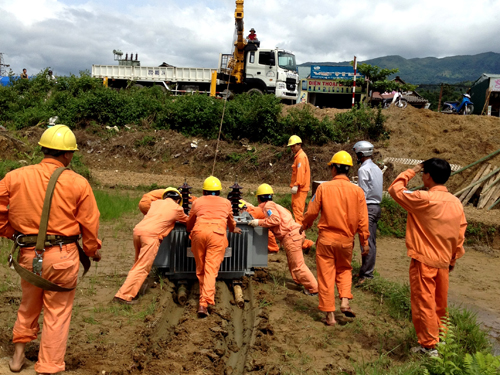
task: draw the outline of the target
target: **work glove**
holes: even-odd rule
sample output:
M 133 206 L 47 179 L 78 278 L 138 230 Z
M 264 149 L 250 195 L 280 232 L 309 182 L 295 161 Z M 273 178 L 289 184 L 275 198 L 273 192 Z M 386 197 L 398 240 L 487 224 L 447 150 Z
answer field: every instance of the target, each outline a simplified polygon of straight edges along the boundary
M 258 224 L 259 220 L 258 219 L 254 219 L 250 221 L 249 220 L 248 225 L 250 225 L 252 227 L 256 227 L 260 225 Z
M 298 190 L 298 186 L 295 186 L 291 188 L 291 194 L 297 194 Z

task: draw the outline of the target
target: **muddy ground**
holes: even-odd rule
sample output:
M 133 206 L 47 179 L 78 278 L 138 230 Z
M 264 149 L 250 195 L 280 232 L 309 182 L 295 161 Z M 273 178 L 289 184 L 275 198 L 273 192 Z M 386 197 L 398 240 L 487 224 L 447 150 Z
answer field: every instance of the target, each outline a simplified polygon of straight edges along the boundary
M 198 283 L 191 284 L 188 303 L 184 307 L 177 304 L 174 284 L 166 280 L 158 281 L 141 297 L 139 305 L 127 306 L 112 304 L 111 300 L 121 284 L 133 262 L 132 227 L 142 216 L 138 214 L 112 223 L 103 223 L 100 234 L 104 238 L 103 259 L 78 285 L 66 357 L 67 374 L 113 374 L 240 374 L 244 373 L 267 374 L 302 373 L 306 374 L 347 372 L 354 373 L 356 367 L 379 360 L 380 355 L 389 353 L 388 363 L 399 363 L 409 358 L 408 349 L 413 343 L 410 337 L 410 322 L 393 319 L 388 315 L 384 305 L 370 294 L 356 289 L 352 307 L 359 314 L 355 320 L 338 315 L 340 323 L 336 328 L 327 327 L 319 320 L 324 316 L 317 310 L 318 298 L 305 296 L 301 289 L 294 284 L 289 275 L 284 252 L 269 256 L 269 269 L 258 272 L 256 276 L 243 280 L 245 307 L 241 309 L 235 305 L 231 285 L 223 281 L 217 283 L 216 306 L 207 319 L 199 320 L 196 315 L 198 292 Z M 19 276 L 2 264 L 0 268 L 1 291 L 0 318 L 3 323 L 0 329 L 0 374 L 6 371 L 8 357 L 12 354 L 11 333 L 20 299 Z M 28 345 L 27 356 L 30 361 L 22 373 L 32 374 L 37 354 L 38 340 Z M 313 256 L 307 255 L 307 262 L 315 274 L 316 270 Z
M 414 344 L 411 333 L 411 322 L 391 318 L 383 302 L 362 290 L 354 289 L 353 309 L 359 314 L 355 320 L 338 317 L 342 323 L 333 328 L 321 324 L 317 297 L 307 297 L 291 282 L 284 253 L 269 256 L 269 269 L 244 282 L 245 309 L 240 309 L 234 304 L 231 286 L 222 281 L 217 282 L 217 307 L 206 320 L 196 318 L 198 284 L 192 284 L 187 306 L 180 306 L 176 301 L 175 286 L 167 280 L 157 280 L 135 306 L 121 306 L 109 302 L 123 281 L 133 262 L 132 229 L 142 216 L 138 213 L 112 222 L 102 222 L 100 236 L 104 238 L 103 259 L 78 285 L 66 359 L 68 374 L 333 374 L 343 372 L 352 374 L 371 363 L 381 361 L 388 367 L 411 359 L 408 349 Z M 198 194 L 204 178 L 212 172 L 216 141 L 197 140 L 196 148 L 190 145 L 195 140 L 173 132 L 142 129 L 132 126 L 129 130 L 113 133 L 106 130 L 89 128 L 77 131 L 80 149 L 85 163 L 90 167 L 95 188 L 180 185 L 186 179 Z M 404 111 L 392 109 L 386 111 L 391 139 L 377 143 L 376 161 L 389 157 L 423 159 L 435 156 L 446 158 L 452 163 L 466 165 L 500 148 L 500 119 L 475 116 L 448 116 L 409 107 Z M 498 338 L 500 330 L 500 306 L 496 297 L 499 292 L 500 240 L 495 237 L 494 241 L 469 247 L 450 279 L 450 298 L 452 302 L 476 309 L 482 322 L 493 338 Z M 276 192 L 287 193 L 292 155 L 283 147 L 255 144 L 221 142 L 215 174 L 221 178 L 226 190 L 237 178 L 246 193 L 251 193 L 262 182 L 272 183 Z M 0 261 L 0 374 L 7 372 L 7 359 L 12 353 L 11 334 L 21 296 L 18 276 Z M 403 239 L 380 238 L 377 271 L 386 278 L 400 282 L 407 281 L 408 265 Z M 44 129 L 32 128 L 15 134 L 21 141 L 0 135 L 0 156 L 25 161 L 33 156 L 32 147 Z M 343 149 L 350 150 L 352 146 L 331 144 L 321 147 L 303 145 L 310 158 L 314 181 L 326 179 L 329 175 L 324 166 L 334 152 Z M 500 210 L 487 211 L 466 207 L 468 221 L 500 227 Z M 450 189 L 454 192 L 471 180 L 477 168 L 450 179 Z M 28 346 L 28 365 L 22 374 L 34 374 L 33 363 L 36 359 L 38 344 L 36 340 Z M 386 187 L 398 173 L 408 166 L 389 164 L 385 176 Z M 316 273 L 313 254 L 306 256 L 307 264 Z M 317 117 L 336 114 L 314 108 Z M 489 161 L 500 166 L 500 156 Z M 128 193 L 141 195 L 142 191 L 135 190 Z

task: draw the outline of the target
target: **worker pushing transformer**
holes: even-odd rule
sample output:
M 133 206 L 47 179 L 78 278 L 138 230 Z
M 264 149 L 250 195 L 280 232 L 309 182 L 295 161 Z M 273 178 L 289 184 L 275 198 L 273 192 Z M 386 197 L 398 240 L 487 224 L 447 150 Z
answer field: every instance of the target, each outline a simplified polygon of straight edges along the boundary
M 191 247 L 196 263 L 196 275 L 198 279 L 200 288 L 199 306 L 198 313 L 200 317 L 205 317 L 209 315 L 208 305 L 215 305 L 215 283 L 219 270 L 221 264 L 224 259 L 225 250 L 228 245 L 228 240 L 226 234 L 226 227 L 229 231 L 240 234 L 242 229 L 236 227 L 236 222 L 234 221 L 232 203 L 228 200 L 219 196 L 222 188 L 220 180 L 214 176 L 210 176 L 204 181 L 203 188 L 203 196 L 199 198 L 194 202 L 190 212 L 186 227 L 187 231 L 191 233 Z
M 269 229 L 282 244 L 286 252 L 289 269 L 293 279 L 296 283 L 304 286 L 304 293 L 307 295 L 316 295 L 318 292 L 318 284 L 314 276 L 305 263 L 302 250 L 302 244 L 306 235 L 298 232 L 301 226 L 294 221 L 290 212 L 280 205 L 272 201 L 274 193 L 272 187 L 267 184 L 263 184 L 258 187 L 256 194 L 259 203 L 259 207 L 265 215 L 265 219 L 253 219 L 248 224 L 253 227 L 261 226 Z
M 135 252 L 135 262 L 120 290 L 116 294 L 113 301 L 124 304 L 134 304 L 137 302 L 136 297 L 140 289 L 150 272 L 161 242 L 170 233 L 174 227 L 176 222 L 186 223 L 188 217 L 184 212 L 182 208 L 182 200 L 181 193 L 173 187 L 169 187 L 163 191 L 162 199 L 153 201 L 150 206 L 142 221 L 134 228 L 133 237 Z

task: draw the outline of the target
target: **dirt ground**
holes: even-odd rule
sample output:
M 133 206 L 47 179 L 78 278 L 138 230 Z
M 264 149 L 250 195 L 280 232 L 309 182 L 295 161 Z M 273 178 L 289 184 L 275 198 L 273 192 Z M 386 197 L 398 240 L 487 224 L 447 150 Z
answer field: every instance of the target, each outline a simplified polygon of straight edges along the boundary
M 500 355 L 500 300 L 496 298 L 500 293 L 500 276 L 498 272 L 500 268 L 500 251 L 486 253 L 467 246 L 465 255 L 457 261 L 457 266 L 450 275 L 449 301 L 453 304 L 469 308 L 477 313 L 480 320 L 495 344 L 495 351 Z M 376 269 L 382 277 L 393 281 L 409 283 L 409 277 L 408 272 L 410 263 L 410 259 L 406 254 L 405 240 L 390 238 L 378 238 L 377 243 L 377 265 Z
M 349 375 L 373 362 L 386 360 L 387 367 L 408 360 L 411 344 L 411 323 L 391 318 L 383 304 L 368 293 L 355 288 L 353 306 L 358 315 L 353 321 L 338 316 L 342 323 L 333 328 L 323 326 L 317 307 L 318 297 L 307 297 L 291 282 L 284 253 L 270 256 L 268 272 L 262 272 L 244 282 L 245 309 L 240 309 L 234 304 L 231 286 L 222 281 L 217 282 L 216 308 L 206 320 L 196 319 L 198 284 L 191 284 L 187 306 L 177 305 L 175 286 L 167 280 L 154 284 L 134 307 L 109 303 L 124 280 L 133 262 L 132 229 L 142 216 L 138 214 L 101 224 L 100 238 L 104 238 L 103 260 L 78 285 L 66 358 L 67 374 L 243 374 L 334 374 L 343 371 Z M 216 141 L 188 138 L 171 131 L 140 130 L 132 126 L 118 133 L 90 128 L 76 132 L 84 162 L 90 167 L 95 187 L 180 186 L 186 180 L 199 194 L 203 179 L 212 172 Z M 464 166 L 500 148 L 500 119 L 475 116 L 450 116 L 409 107 L 403 111 L 396 109 L 384 110 L 392 138 L 377 143 L 375 159 L 381 162 L 385 157 L 424 159 L 436 156 Z M 499 293 L 500 248 L 496 243 L 475 245 L 467 250 L 450 279 L 450 301 L 478 310 L 479 318 L 494 340 L 500 336 L 500 304 L 494 297 Z M 248 195 L 262 182 L 271 183 L 277 193 L 287 193 L 293 156 L 283 147 L 242 142 L 221 142 L 215 170 L 226 190 L 237 179 Z M 18 276 L 2 263 L 0 267 L 0 362 L 0 374 L 8 373 L 7 360 L 12 353 L 11 334 L 21 296 Z M 383 277 L 400 282 L 408 280 L 408 262 L 403 240 L 379 238 L 377 270 Z M 19 141 L 0 133 L 0 157 L 28 160 L 43 128 L 32 128 L 18 133 Z M 329 174 L 324 166 L 333 153 L 341 149 L 352 150 L 352 144 L 331 144 L 322 147 L 303 145 L 311 162 L 313 180 L 326 180 Z M 489 211 L 466 207 L 468 221 L 500 227 L 500 209 Z M 476 167 L 450 179 L 450 190 L 455 191 L 466 185 L 476 172 Z M 39 347 L 36 340 L 28 346 L 28 364 L 21 374 L 34 374 L 33 366 Z M 406 165 L 389 164 L 385 176 L 386 187 Z M 316 117 L 335 115 L 339 110 L 315 110 Z M 306 261 L 315 274 L 314 258 L 308 255 Z M 498 167 L 500 160 L 498 155 L 489 161 Z
M 111 300 L 121 284 L 133 262 L 132 227 L 142 216 L 138 214 L 112 223 L 103 223 L 100 235 L 104 238 L 103 259 L 78 285 L 66 356 L 67 374 L 87 374 L 279 374 L 354 373 L 356 367 L 379 360 L 381 354 L 388 353 L 388 362 L 396 364 L 409 359 L 410 335 L 410 322 L 391 319 L 383 305 L 369 293 L 354 290 L 355 297 L 352 306 L 359 316 L 354 320 L 337 313 L 339 324 L 336 328 L 326 327 L 320 320 L 324 315 L 317 310 L 318 298 L 306 296 L 292 281 L 288 271 L 284 252 L 269 256 L 269 268 L 258 272 L 254 277 L 243 280 L 245 307 L 241 309 L 235 305 L 231 285 L 223 281 L 217 281 L 216 306 L 207 319 L 201 320 L 196 317 L 199 284 L 191 283 L 188 303 L 183 307 L 176 303 L 175 286 L 167 280 L 155 283 L 141 298 L 138 305 L 126 306 L 112 304 Z M 3 323 L 0 329 L 0 374 L 7 373 L 8 358 L 12 354 L 11 333 L 20 299 L 19 277 L 5 266 L 1 265 L 0 319 Z M 27 357 L 29 361 L 22 374 L 33 374 L 39 344 L 38 340 L 27 346 Z M 314 257 L 309 255 L 306 260 L 312 271 L 316 272 Z

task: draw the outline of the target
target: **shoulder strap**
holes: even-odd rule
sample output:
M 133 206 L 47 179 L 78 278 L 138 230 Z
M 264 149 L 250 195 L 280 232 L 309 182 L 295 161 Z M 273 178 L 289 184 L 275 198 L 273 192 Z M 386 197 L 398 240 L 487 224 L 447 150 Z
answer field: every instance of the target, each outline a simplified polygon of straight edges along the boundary
M 56 183 L 59 177 L 67 168 L 65 167 L 58 167 L 55 171 L 51 176 L 48 184 L 45 196 L 42 212 L 37 240 L 35 249 L 38 251 L 43 251 L 47 233 L 48 222 L 50 213 L 52 197 L 54 192 Z

